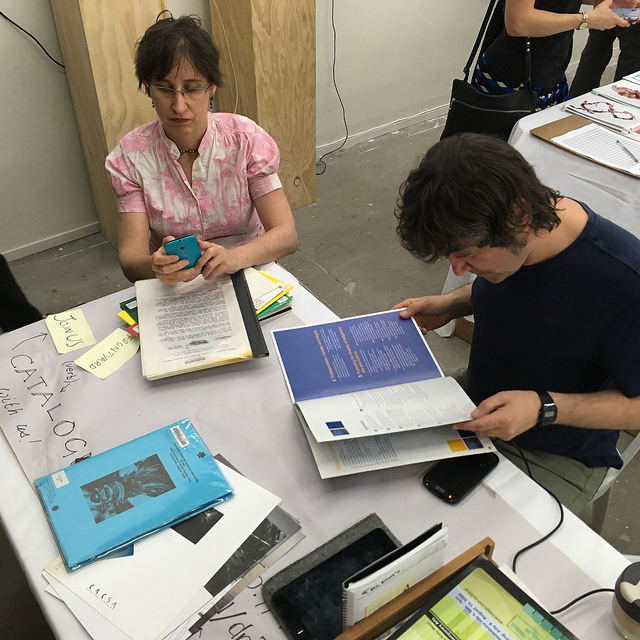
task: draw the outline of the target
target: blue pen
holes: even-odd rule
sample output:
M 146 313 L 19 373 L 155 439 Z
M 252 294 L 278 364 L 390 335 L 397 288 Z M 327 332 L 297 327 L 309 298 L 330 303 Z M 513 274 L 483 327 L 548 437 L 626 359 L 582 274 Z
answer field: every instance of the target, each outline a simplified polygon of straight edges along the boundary
M 635 163 L 640 163 L 640 161 L 620 140 L 616 140 L 616 142 L 626 153 Z

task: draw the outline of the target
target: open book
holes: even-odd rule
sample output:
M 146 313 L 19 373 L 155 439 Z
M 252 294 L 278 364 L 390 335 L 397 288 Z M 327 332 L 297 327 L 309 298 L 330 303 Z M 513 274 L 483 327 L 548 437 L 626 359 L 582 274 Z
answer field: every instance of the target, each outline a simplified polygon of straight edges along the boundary
M 269 354 L 266 346 L 243 271 L 230 275 L 222 275 L 212 280 L 206 280 L 200 275 L 191 282 L 168 285 L 156 279 L 142 280 L 135 283 L 140 332 L 140 344 L 143 376 L 151 380 L 251 359 Z
M 414 320 L 402 319 L 394 310 L 309 326 L 274 331 L 274 341 L 292 401 L 305 430 L 322 477 L 327 477 L 490 450 L 494 448 L 488 439 L 464 435 L 451 429 L 449 425 L 469 419 L 474 405 L 455 380 L 444 376 Z

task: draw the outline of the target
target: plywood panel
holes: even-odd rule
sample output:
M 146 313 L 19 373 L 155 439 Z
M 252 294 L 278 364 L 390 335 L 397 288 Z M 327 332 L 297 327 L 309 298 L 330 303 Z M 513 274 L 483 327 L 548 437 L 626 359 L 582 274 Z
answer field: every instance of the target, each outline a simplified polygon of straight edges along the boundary
M 133 2 L 129 0 L 80 0 L 80 7 L 87 45 L 107 148 L 111 150 L 124 135 L 136 126 L 153 120 L 157 117 L 145 92 L 138 91 L 133 62 L 135 45 L 163 8 L 165 3 L 158 0 L 149 0 Z
M 296 208 L 315 201 L 315 0 L 210 0 L 213 36 L 221 51 L 221 64 L 227 85 L 219 91 L 220 110 L 240 113 L 253 119 L 272 135 L 281 150 L 280 177 L 292 207 Z
M 50 0 L 66 71 L 70 92 L 101 230 L 112 244 L 117 244 L 117 222 L 116 201 L 104 168 L 105 158 L 125 132 L 156 117 L 148 101 L 137 89 L 133 66 L 133 49 L 137 40 L 165 7 L 163 0 Z

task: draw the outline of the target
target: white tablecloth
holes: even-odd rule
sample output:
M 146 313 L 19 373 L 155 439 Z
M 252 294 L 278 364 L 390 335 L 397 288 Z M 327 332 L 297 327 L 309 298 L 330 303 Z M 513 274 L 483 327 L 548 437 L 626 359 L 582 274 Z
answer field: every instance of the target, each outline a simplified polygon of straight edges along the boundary
M 496 541 L 495 560 L 509 565 L 516 551 L 552 528 L 558 517 L 557 507 L 548 495 L 505 459 L 480 488 L 458 506 L 446 505 L 421 487 L 421 477 L 426 465 L 417 465 L 321 481 L 290 400 L 274 351 L 270 357 L 153 382 L 142 379 L 138 355 L 105 381 L 90 376 L 77 386 L 83 392 L 65 400 L 66 410 L 77 408 L 77 417 L 93 430 L 100 430 L 102 446 L 112 446 L 185 417 L 190 418 L 212 451 L 221 453 L 246 476 L 283 498 L 282 506 L 301 521 L 306 538 L 272 568 L 271 573 L 300 557 L 370 512 L 376 512 L 403 543 L 437 522 L 448 523 L 450 534 L 449 557 L 453 557 L 488 535 Z M 574 516 L 567 512 L 564 526 L 554 537 L 520 559 L 517 574 L 549 609 L 557 608 L 584 591 L 601 586 L 611 587 L 628 561 Z M 41 505 L 5 438 L 0 437 L 0 467 L 4 476 L 0 488 L 0 517 L 32 588 L 55 635 L 62 640 L 86 640 L 88 635 L 64 604 L 46 592 L 41 570 L 58 554 Z M 251 638 L 274 640 L 284 637 L 261 602 L 258 589 L 246 590 L 220 617 L 204 626 L 201 638 L 229 637 L 231 626 L 240 622 L 251 627 Z M 583 639 L 601 640 L 614 636 L 609 595 L 599 596 L 567 612 L 560 620 Z M 270 329 L 334 319 L 334 315 L 301 287 L 289 273 L 274 267 L 277 276 L 294 283 L 294 311 L 264 325 L 271 343 Z M 121 323 L 115 315 L 128 292 L 119 292 L 82 307 L 98 341 Z M 38 323 L 0 337 L 0 358 L 7 359 L 28 347 L 34 358 L 53 348 L 50 341 L 34 347 L 44 328 L 43 323 Z

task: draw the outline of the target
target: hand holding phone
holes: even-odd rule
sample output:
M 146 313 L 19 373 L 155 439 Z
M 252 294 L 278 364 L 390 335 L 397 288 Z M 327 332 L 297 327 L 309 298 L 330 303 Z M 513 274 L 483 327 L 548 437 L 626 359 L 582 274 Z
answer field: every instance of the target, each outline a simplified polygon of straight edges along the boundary
M 485 476 L 498 464 L 499 458 L 497 454 L 490 452 L 489 453 L 469 455 L 441 460 L 427 470 L 423 477 L 423 483 L 426 488 L 440 498 L 451 504 L 457 503 L 482 481 Z
M 611 10 L 615 13 L 615 14 L 624 19 L 630 21 L 635 21 L 640 20 L 640 8 L 615 8 Z
M 201 251 L 197 239 L 195 235 L 188 235 L 165 243 L 164 247 L 165 251 L 168 255 L 177 255 L 181 260 L 186 259 L 190 262 L 182 269 L 187 269 L 193 267 L 201 255 Z

